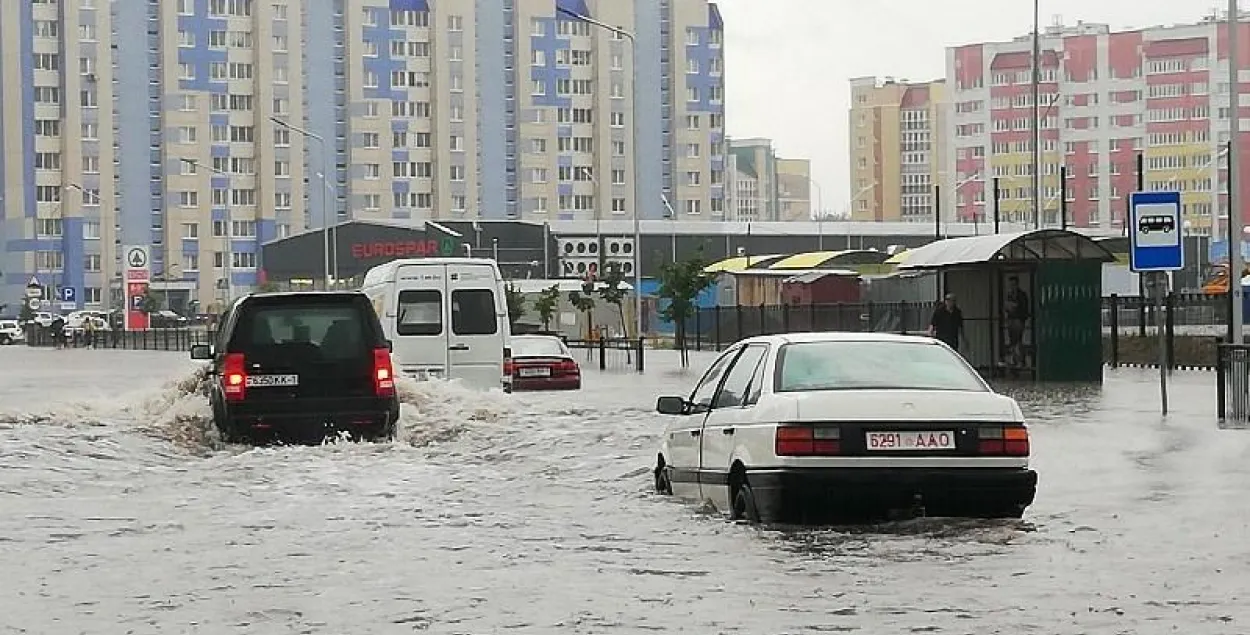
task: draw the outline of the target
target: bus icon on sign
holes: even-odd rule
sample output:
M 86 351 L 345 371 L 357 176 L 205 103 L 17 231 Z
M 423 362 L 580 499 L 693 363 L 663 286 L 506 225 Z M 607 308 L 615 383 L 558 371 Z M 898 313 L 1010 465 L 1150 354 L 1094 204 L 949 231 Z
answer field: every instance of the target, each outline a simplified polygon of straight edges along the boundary
M 1142 234 L 1149 234 L 1153 232 L 1168 233 L 1176 230 L 1175 219 L 1172 215 L 1145 215 L 1140 218 L 1138 222 L 1138 231 Z

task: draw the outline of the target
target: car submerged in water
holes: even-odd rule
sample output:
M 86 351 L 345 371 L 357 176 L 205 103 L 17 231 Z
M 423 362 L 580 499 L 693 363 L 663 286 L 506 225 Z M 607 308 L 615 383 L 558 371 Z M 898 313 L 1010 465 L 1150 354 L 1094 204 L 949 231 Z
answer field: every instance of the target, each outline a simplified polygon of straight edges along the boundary
M 389 440 L 395 435 L 399 411 L 390 346 L 368 297 L 359 292 L 256 293 L 238 299 L 223 317 L 215 344 L 192 346 L 191 358 L 210 361 L 210 398 L 214 422 L 226 443 L 265 443 L 275 441 L 318 442 L 343 435 L 359 440 Z
M 1023 413 L 1014 399 L 996 393 L 958 353 L 933 338 L 874 333 L 800 333 L 757 337 L 738 342 L 719 356 L 688 395 L 659 397 L 656 411 L 670 416 L 653 470 L 657 492 L 710 503 L 731 518 L 759 522 L 859 522 L 909 515 L 1019 519 L 1034 499 L 1038 474 L 1029 468 L 1030 440 Z

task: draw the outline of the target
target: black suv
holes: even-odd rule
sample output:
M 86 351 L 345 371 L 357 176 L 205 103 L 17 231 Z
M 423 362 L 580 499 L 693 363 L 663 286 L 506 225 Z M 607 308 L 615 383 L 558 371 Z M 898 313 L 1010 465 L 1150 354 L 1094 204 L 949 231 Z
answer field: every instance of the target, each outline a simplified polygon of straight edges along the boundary
M 372 305 L 364 294 L 357 292 L 256 293 L 236 300 L 221 320 L 214 345 L 192 346 L 191 358 L 212 361 L 211 402 L 215 424 L 228 443 L 260 443 L 277 440 L 317 442 L 345 431 L 353 440 L 393 439 L 399 414 L 399 403 L 395 387 L 390 345 Z

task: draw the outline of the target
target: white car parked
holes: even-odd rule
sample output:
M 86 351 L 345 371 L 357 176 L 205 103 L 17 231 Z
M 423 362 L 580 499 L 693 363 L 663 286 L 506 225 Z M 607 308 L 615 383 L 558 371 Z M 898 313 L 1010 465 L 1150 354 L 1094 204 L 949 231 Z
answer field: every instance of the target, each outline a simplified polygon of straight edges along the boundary
M 829 519 L 874 520 L 900 511 L 935 516 L 1019 518 L 1034 499 L 1038 475 L 1029 468 L 1029 435 L 1021 409 L 1012 398 L 997 394 L 961 356 L 936 339 L 877 333 L 796 333 L 749 338 L 733 345 L 716 360 L 688 396 L 659 397 L 656 410 L 673 418 L 666 428 L 654 471 L 656 491 L 711 503 L 734 519 L 770 522 L 811 522 Z
M 25 332 L 17 320 L 0 320 L 0 345 L 4 345 L 21 342 L 25 341 Z

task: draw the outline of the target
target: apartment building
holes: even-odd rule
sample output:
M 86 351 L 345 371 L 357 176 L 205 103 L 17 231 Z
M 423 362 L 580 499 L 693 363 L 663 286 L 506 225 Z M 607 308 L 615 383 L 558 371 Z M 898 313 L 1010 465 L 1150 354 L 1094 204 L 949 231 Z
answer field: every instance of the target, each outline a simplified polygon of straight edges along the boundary
M 943 152 L 944 130 L 948 107 L 944 81 L 912 82 L 891 78 L 862 77 L 851 79 L 851 106 L 849 115 L 850 145 L 850 215 L 854 221 L 877 221 L 932 222 L 935 211 L 934 186 L 940 182 L 947 163 Z
M 793 159 L 780 157 L 776 153 L 773 140 L 764 138 L 731 138 L 729 142 L 728 166 L 729 184 L 726 219 L 739 222 L 756 221 L 810 221 L 812 216 L 811 192 L 815 184 L 810 175 L 810 161 L 806 159 Z
M 1214 14 L 1194 23 L 1113 32 L 1105 24 L 1054 25 L 1043 30 L 1040 65 L 1041 224 L 1060 224 L 1061 167 L 1066 168 L 1067 219 L 1076 226 L 1110 229 L 1123 227 L 1128 194 L 1137 189 L 1136 154 L 1144 154 L 1146 189 L 1180 189 L 1187 228 L 1193 234 L 1209 234 L 1219 209 L 1226 209 L 1225 191 L 1226 173 L 1221 151 L 1229 140 L 1228 115 L 1229 94 L 1225 16 Z M 991 218 L 993 208 L 992 179 L 998 177 L 1000 217 L 1005 220 L 1032 221 L 1032 37 L 1023 36 L 1008 42 L 974 44 L 947 49 L 947 73 L 952 114 L 947 129 L 947 160 L 956 168 L 942 180 L 954 194 L 960 219 Z M 1250 24 L 1241 23 L 1241 37 L 1250 41 Z
M 702 0 L 24 0 L 0 4 L 0 76 L 13 95 L 0 104 L 0 179 L 4 184 L 0 302 L 14 312 L 32 275 L 56 298 L 68 286 L 76 306 L 104 307 L 120 300 L 122 245 L 149 245 L 154 288 L 180 308 L 205 310 L 264 281 L 259 246 L 265 241 L 347 220 L 500 219 L 557 220 L 663 218 L 666 198 L 684 220 L 725 218 L 725 179 L 723 22 L 715 5 Z M 570 18 L 570 13 L 620 27 L 627 36 Z

